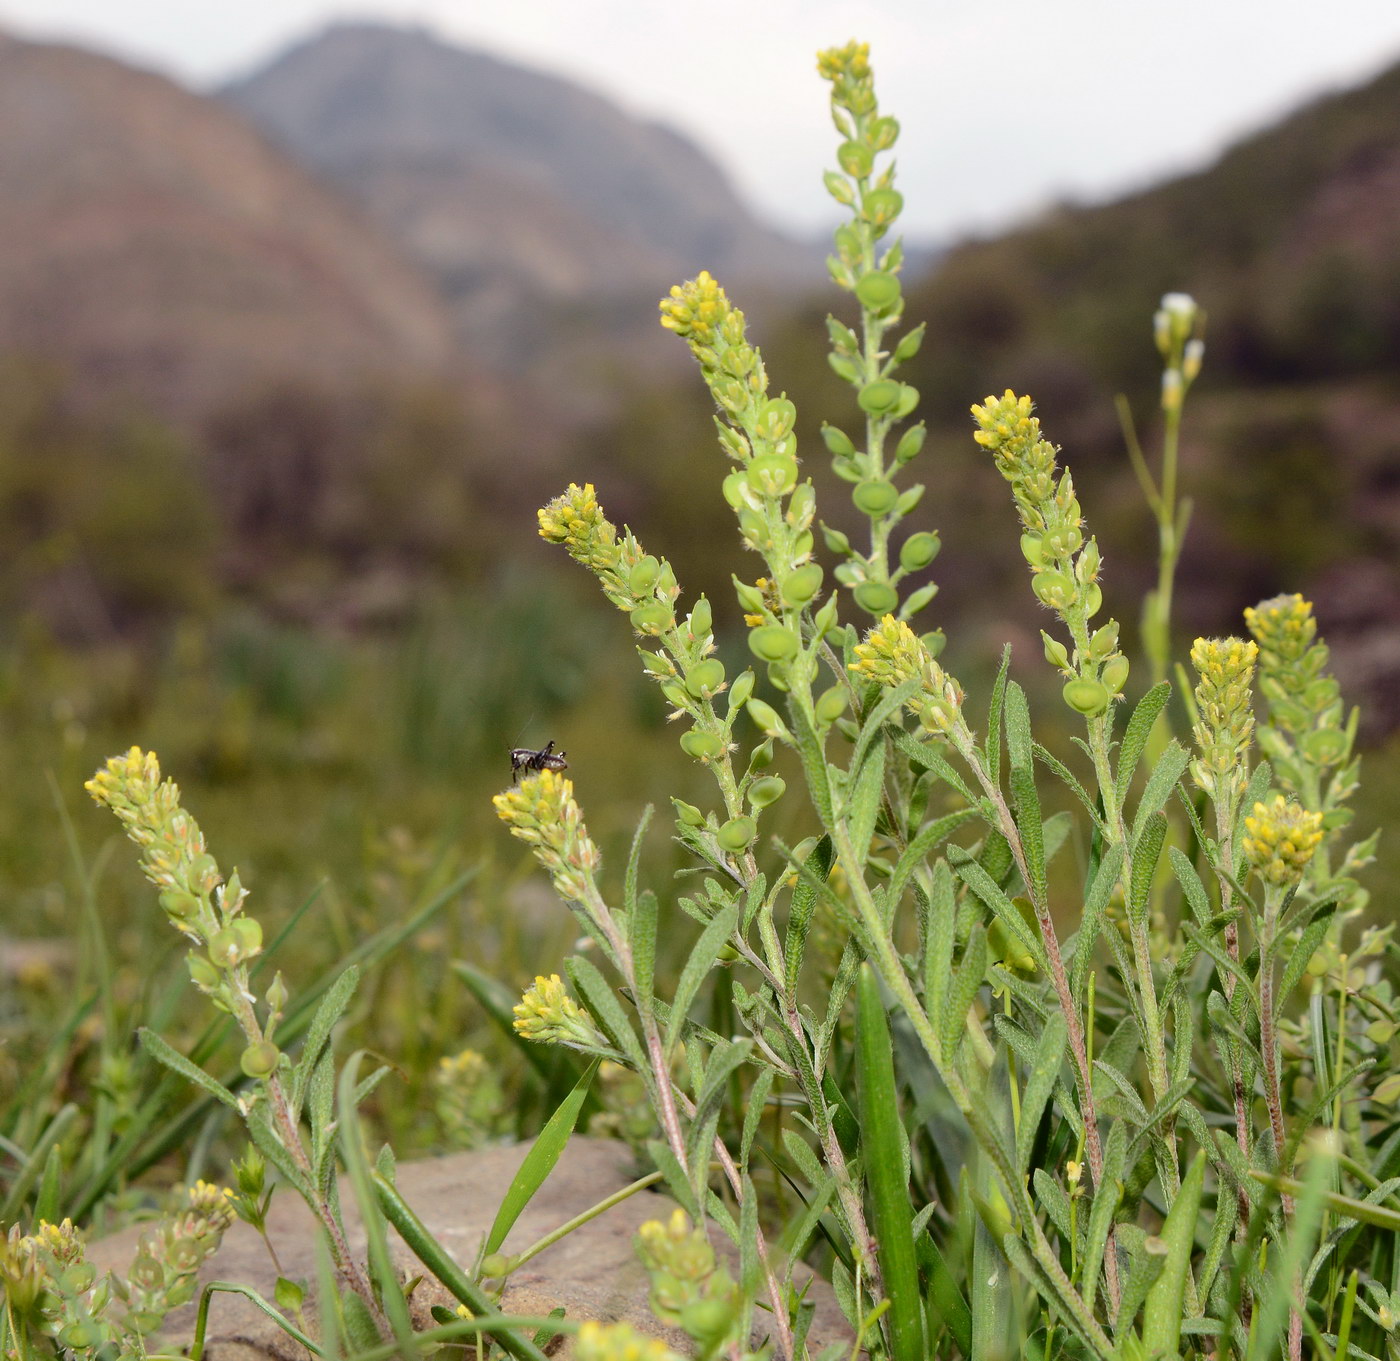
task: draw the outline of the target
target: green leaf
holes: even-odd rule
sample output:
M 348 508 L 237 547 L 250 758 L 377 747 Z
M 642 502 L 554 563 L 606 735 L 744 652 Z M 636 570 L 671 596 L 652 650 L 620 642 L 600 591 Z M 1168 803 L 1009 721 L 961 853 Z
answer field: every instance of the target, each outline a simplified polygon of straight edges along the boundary
M 1173 789 L 1185 771 L 1189 761 L 1189 754 L 1176 740 L 1172 738 L 1150 775 L 1138 805 L 1130 838 L 1131 844 L 1136 845 L 1141 838 L 1145 826 L 1151 815 L 1163 809 Z
M 632 840 L 624 878 L 623 897 L 624 908 L 630 917 L 637 909 L 639 865 L 645 835 L 654 813 L 654 806 L 648 803 L 642 814 Z
M 1172 687 L 1168 681 L 1161 681 L 1151 688 L 1136 705 L 1125 730 L 1119 752 L 1118 767 L 1115 780 L 1115 802 L 1122 807 L 1134 773 L 1159 715 L 1169 699 Z
M 575 954 L 566 961 L 566 970 L 572 983 L 583 998 L 592 1017 L 608 1038 L 639 1072 L 646 1074 L 648 1067 L 643 1047 L 614 991 L 591 960 Z
M 1017 683 L 1011 682 L 1007 688 L 1005 711 L 1005 724 L 1008 753 L 1012 770 L 1030 770 L 1033 763 L 1033 743 L 1028 703 L 1024 691 Z
M 595 1058 L 568 1096 L 554 1112 L 531 1147 L 506 1191 L 485 1242 L 482 1253 L 489 1255 L 500 1250 L 510 1229 L 552 1171 L 572 1135 L 581 1109 L 601 1060 Z
M 703 982 L 737 926 L 739 909 L 735 904 L 718 911 L 702 933 L 688 957 L 675 991 L 664 1047 L 666 1057 L 669 1061 L 682 1034 L 687 1014 Z
M 1159 1234 L 1166 1248 L 1166 1260 L 1162 1272 L 1148 1293 L 1144 1307 L 1142 1339 L 1148 1355 L 1173 1356 L 1178 1350 L 1190 1274 L 1190 1265 L 1204 1182 L 1206 1153 L 1201 1149 L 1193 1159 Z
M 1017 907 L 980 864 L 969 859 L 958 862 L 955 866 L 956 873 L 986 906 L 991 909 L 1011 937 L 1022 945 L 1043 973 L 1048 973 L 1048 962 L 1043 941 L 1027 922 Z
M 941 1027 L 949 982 L 952 975 L 957 911 L 952 874 L 946 860 L 940 859 L 933 868 L 925 948 L 923 979 L 924 1002 L 931 1022 L 936 1029 Z
M 1001 784 L 1001 746 L 1003 706 L 1011 656 L 1011 648 L 1009 644 L 1004 647 L 1000 666 L 992 691 L 988 709 L 987 734 L 985 746 L 986 768 L 994 784 Z
M 324 995 L 314 1015 L 301 1053 L 292 1076 L 290 1100 L 293 1119 L 299 1119 L 308 1083 L 324 1047 L 329 1041 L 332 1029 L 341 1017 L 352 998 L 360 977 L 360 970 L 353 965 L 343 971 Z
M 870 747 L 880 736 L 885 725 L 893 716 L 902 711 L 904 707 L 922 688 L 922 677 L 915 676 L 892 688 L 881 688 L 881 697 L 863 722 L 848 768 L 855 772 L 863 765 Z
M 940 1324 L 946 1327 L 964 1357 L 970 1357 L 972 1350 L 971 1312 L 955 1278 L 932 1235 L 926 1231 L 920 1233 L 916 1241 L 916 1251 L 921 1272 L 928 1285 L 925 1306 L 930 1337 Z
M 908 733 L 896 728 L 890 732 L 896 747 L 920 768 L 932 771 L 937 777 L 959 793 L 967 804 L 977 806 L 979 801 L 977 796 L 962 778 L 945 759 L 933 743 L 920 741 Z
M 885 763 L 885 749 L 883 744 L 877 744 L 870 749 L 857 773 L 849 796 L 842 810 L 842 818 L 846 822 L 852 845 L 857 856 L 864 856 L 870 844 L 884 792 L 883 779 Z M 862 866 L 847 866 L 848 873 L 859 874 Z
M 788 706 L 793 734 L 813 804 L 825 827 L 831 828 L 834 818 L 834 808 L 827 765 L 821 742 L 798 702 L 794 699 Z
M 940 818 L 922 828 L 908 844 L 902 854 L 888 883 L 888 900 L 896 908 L 910 879 L 931 853 L 946 840 L 957 827 L 977 816 L 977 809 L 966 808 Z
M 1193 863 L 1178 847 L 1173 846 L 1168 849 L 1169 858 L 1181 889 L 1197 920 L 1203 925 L 1210 921 L 1212 913 L 1208 894 Z
M 813 876 L 800 875 L 792 893 L 784 950 L 786 962 L 786 984 L 789 994 L 796 993 L 805 951 L 806 940 L 820 891 L 819 884 L 827 880 L 834 862 L 834 854 L 830 835 L 823 835 L 806 858 L 803 866 Z
M 236 1110 L 238 1106 L 237 1100 L 229 1090 L 176 1050 L 157 1033 L 146 1027 L 141 1027 L 137 1033 L 143 1049 L 159 1062 L 198 1087 L 208 1095 Z
M 1092 1312 L 1099 1283 L 1099 1276 L 1113 1222 L 1122 1196 L 1127 1147 L 1127 1129 L 1120 1121 L 1111 1126 L 1105 1145 L 1100 1185 L 1093 1187 L 1093 1197 L 1089 1212 L 1081 1274 L 1081 1289 L 1087 1309 Z
M 628 937 L 632 950 L 635 985 L 635 1003 L 642 1014 L 647 1015 L 652 1013 L 657 934 L 658 904 L 656 896 L 651 890 L 647 890 L 634 897 L 634 904 L 628 915 Z
M 745 1039 L 727 1042 L 714 1050 L 705 1066 L 703 1078 L 696 1096 L 691 1132 L 687 1142 L 692 1171 L 698 1171 L 699 1182 L 698 1191 L 708 1177 L 710 1150 L 728 1081 L 732 1073 L 750 1058 L 753 1048 L 753 1041 Z
M 857 980 L 856 1071 L 863 1163 L 871 1204 L 873 1232 L 886 1295 L 890 1302 L 890 1349 L 894 1361 L 925 1361 L 922 1311 L 913 1239 L 912 1214 L 891 1042 L 884 1008 L 874 970 L 867 963 L 861 967 Z
M 1046 902 L 1046 864 L 1041 809 L 1032 769 L 1028 765 L 1012 764 L 1009 781 L 1014 800 L 1016 821 L 1031 883 L 1026 886 L 1035 903 Z
M 1125 851 L 1122 843 L 1114 843 L 1106 851 L 1087 894 L 1075 945 L 1071 977 L 1071 991 L 1076 1000 L 1081 999 L 1102 924 L 1104 911 L 1118 882 Z
M 1035 757 L 1078 797 L 1090 814 L 1095 827 L 1102 830 L 1103 826 L 1101 811 L 1096 801 L 1091 797 L 1071 771 L 1056 757 L 1039 743 L 1033 743 Z
M 1028 1173 L 1033 1145 L 1042 1115 L 1052 1093 L 1062 1064 L 1067 1036 L 1067 1026 L 1063 1013 L 1057 1010 L 1050 1014 L 1039 1039 L 1034 1066 L 1026 1076 L 1016 1137 L 1017 1166 L 1023 1174 Z
M 1131 882 L 1127 907 L 1129 921 L 1140 928 L 1145 924 L 1157 864 L 1165 839 L 1168 823 L 1165 814 L 1159 811 L 1148 816 L 1141 834 L 1134 843 Z
M 973 926 L 960 963 L 955 973 L 940 1026 L 940 1041 L 945 1063 L 952 1062 L 963 1033 L 968 1013 L 985 977 L 987 964 L 986 931 L 979 921 Z

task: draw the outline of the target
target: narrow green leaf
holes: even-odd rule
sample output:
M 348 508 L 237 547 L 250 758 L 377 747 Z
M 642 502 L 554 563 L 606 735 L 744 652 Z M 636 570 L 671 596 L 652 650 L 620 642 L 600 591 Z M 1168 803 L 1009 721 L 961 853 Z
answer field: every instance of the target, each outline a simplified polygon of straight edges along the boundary
M 237 1100 L 230 1091 L 176 1050 L 158 1034 L 149 1028 L 141 1027 L 137 1033 L 143 1049 L 159 1062 L 198 1087 L 208 1095 L 232 1108 L 237 1109 Z
M 821 742 L 798 702 L 794 698 L 788 707 L 792 729 L 813 804 L 824 826 L 829 829 L 834 822 L 834 808 L 827 765 Z
M 1039 935 L 1026 921 L 1014 903 L 975 860 L 961 860 L 954 867 L 957 874 L 995 915 L 1012 938 L 1021 944 L 1043 973 L 1048 975 L 1049 969 L 1044 944 Z
M 994 784 L 1001 784 L 1001 753 L 1002 711 L 1011 657 L 1011 648 L 1008 643 L 1003 649 L 1001 663 L 993 686 L 988 710 L 987 733 L 985 747 L 986 767 Z
M 954 976 L 939 1029 L 940 1041 L 945 1062 L 952 1062 L 965 1028 L 966 1018 L 986 974 L 987 960 L 986 931 L 980 922 L 974 925 Z
M 1159 811 L 1149 815 L 1141 834 L 1134 845 L 1131 881 L 1127 907 L 1129 921 L 1137 925 L 1145 923 L 1157 864 L 1165 838 L 1168 824 L 1165 814 Z
M 961 825 L 977 815 L 977 809 L 965 808 L 937 819 L 922 828 L 908 844 L 902 853 L 888 884 L 888 899 L 896 908 L 907 884 L 920 865 Z
M 601 1060 L 595 1058 L 574 1088 L 552 1115 L 533 1144 L 506 1191 L 487 1237 L 483 1251 L 487 1256 L 500 1250 L 510 1229 L 552 1171 L 573 1133 L 581 1109 Z
M 930 1020 L 936 1029 L 941 1029 L 949 983 L 952 975 L 957 913 L 952 873 L 945 860 L 940 859 L 933 868 L 926 938 L 923 977 L 924 1001 Z
M 1116 804 L 1122 808 L 1134 773 L 1159 715 L 1169 699 L 1172 687 L 1168 681 L 1161 681 L 1151 688 L 1136 705 L 1126 727 L 1120 748 L 1115 783 Z
M 872 1226 L 889 1309 L 891 1355 L 895 1361 L 926 1361 L 920 1293 L 914 1249 L 911 1206 L 891 1042 L 884 1007 L 873 968 L 868 964 L 861 966 L 857 981 L 856 1069 L 863 1165 L 871 1202 Z
M 820 891 L 818 884 L 827 880 L 834 862 L 834 854 L 830 835 L 823 835 L 806 858 L 804 868 L 810 871 L 812 877 L 800 876 L 793 890 L 784 945 L 786 964 L 786 983 L 789 994 L 796 993 L 805 951 L 806 940 Z
M 290 1101 L 294 1120 L 300 1117 L 308 1082 L 334 1027 L 352 999 L 360 977 L 359 967 L 353 965 L 343 971 L 323 996 L 311 1022 L 302 1050 L 292 1075 Z
M 705 929 L 692 949 L 684 967 L 673 998 L 670 1018 L 665 1039 L 665 1053 L 669 1061 L 682 1034 L 687 1014 L 703 982 L 737 926 L 738 918 L 738 905 L 731 905 L 717 913 Z
M 652 1010 L 657 937 L 658 905 L 656 896 L 650 889 L 634 895 L 634 903 L 628 917 L 628 938 L 632 948 L 635 985 L 635 1002 L 642 1015 L 650 1014 Z
M 1193 863 L 1178 847 L 1173 846 L 1168 849 L 1169 858 L 1181 889 L 1198 922 L 1203 925 L 1211 920 L 1212 910 L 1208 894 Z
M 1034 1065 L 1026 1076 L 1021 1101 L 1020 1117 L 1016 1138 L 1017 1166 L 1023 1174 L 1028 1174 L 1032 1149 L 1041 1118 L 1052 1093 L 1062 1065 L 1067 1037 L 1067 1026 L 1063 1013 L 1056 1009 L 1049 1017 L 1040 1036 Z
M 858 770 L 849 796 L 842 810 L 842 817 L 848 828 L 852 846 L 859 857 L 864 855 L 871 841 L 884 793 L 885 748 L 883 743 L 872 746 Z M 860 873 L 860 866 L 847 866 L 848 873 Z
M 587 1005 L 589 1012 L 608 1038 L 640 1073 L 647 1073 L 648 1067 L 643 1046 L 614 991 L 591 960 L 576 954 L 567 960 L 565 967 L 571 981 Z
M 933 743 L 920 741 L 908 733 L 901 730 L 892 730 L 891 735 L 897 748 L 922 769 L 930 770 L 942 781 L 958 792 L 967 804 L 975 806 L 979 803 L 978 797 L 959 774 L 952 767 Z
M 929 1285 L 925 1304 L 927 1325 L 931 1337 L 939 1325 L 946 1327 L 964 1357 L 970 1357 L 972 1352 L 971 1310 L 933 1236 L 926 1230 L 919 1234 L 915 1245 L 921 1273 Z
M 1139 842 L 1148 819 L 1154 814 L 1162 811 L 1170 795 L 1189 763 L 1189 753 L 1173 738 L 1151 772 L 1138 805 L 1130 837 L 1131 844 L 1135 845 Z
M 1194 1156 L 1159 1234 L 1166 1248 L 1166 1261 L 1161 1274 L 1149 1291 L 1144 1307 L 1142 1338 L 1147 1355 L 1173 1356 L 1178 1351 L 1197 1223 L 1200 1212 L 1206 1162 L 1205 1150 L 1201 1150 Z
M 1081 1000 L 1101 928 L 1104 911 L 1118 882 L 1125 851 L 1122 843 L 1114 843 L 1106 851 L 1100 863 L 1086 897 L 1075 945 L 1071 974 L 1071 991 L 1076 1001 Z
M 644 839 L 654 812 L 654 805 L 648 804 L 644 809 L 633 837 L 630 849 L 624 877 L 623 896 L 623 905 L 629 917 L 634 914 L 637 908 L 639 866 Z
M 1007 686 L 1005 710 L 1005 724 L 1009 762 L 1012 770 L 1031 770 L 1033 762 L 1033 743 L 1028 703 L 1025 693 L 1017 683 L 1012 682 Z
M 1081 1274 L 1081 1290 L 1087 1309 L 1092 1312 L 1099 1283 L 1100 1272 L 1114 1219 L 1122 1197 L 1127 1145 L 1127 1130 L 1121 1122 L 1114 1122 L 1105 1143 L 1101 1183 L 1093 1188 L 1093 1197 L 1089 1212 Z
M 1097 803 L 1088 793 L 1069 769 L 1039 742 L 1033 744 L 1033 750 L 1036 758 L 1076 795 L 1090 814 L 1095 827 L 1101 830 L 1103 826 L 1102 815 Z
M 1020 836 L 1031 883 L 1026 886 L 1034 901 L 1042 903 L 1046 901 L 1046 860 L 1040 804 L 1032 770 L 1029 766 L 1012 765 L 1009 781 L 1014 800 L 1016 823 Z
M 49 1148 L 47 1157 L 43 1161 L 43 1170 L 36 1196 L 32 1219 L 34 1223 L 47 1222 L 56 1224 L 60 1221 L 62 1200 L 61 1181 L 63 1164 L 61 1148 L 56 1143 Z
M 848 768 L 851 772 L 858 771 L 865 761 L 870 748 L 881 735 L 885 724 L 900 711 L 922 687 L 922 678 L 915 676 L 892 688 L 881 688 L 879 699 L 862 724 Z

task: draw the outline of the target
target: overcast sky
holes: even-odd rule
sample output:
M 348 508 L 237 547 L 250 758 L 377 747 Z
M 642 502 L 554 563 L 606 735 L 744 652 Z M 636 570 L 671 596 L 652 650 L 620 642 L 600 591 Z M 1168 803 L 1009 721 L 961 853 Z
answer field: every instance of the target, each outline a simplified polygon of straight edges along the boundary
M 669 123 L 694 137 L 720 160 L 759 211 L 790 229 L 810 230 L 833 222 L 836 211 L 820 189 L 820 172 L 831 160 L 832 135 L 812 53 L 855 36 L 870 41 L 883 108 L 903 121 L 898 168 L 907 203 L 906 232 L 936 238 L 1003 225 L 1058 199 L 1100 199 L 1207 162 L 1221 147 L 1318 93 L 1363 81 L 1400 57 L 1400 2 L 1393 0 L 838 0 L 420 0 L 0 0 L 0 26 L 27 36 L 58 36 L 95 46 L 201 86 L 243 72 L 339 16 L 424 23 L 446 38 L 577 79 L 637 112 Z

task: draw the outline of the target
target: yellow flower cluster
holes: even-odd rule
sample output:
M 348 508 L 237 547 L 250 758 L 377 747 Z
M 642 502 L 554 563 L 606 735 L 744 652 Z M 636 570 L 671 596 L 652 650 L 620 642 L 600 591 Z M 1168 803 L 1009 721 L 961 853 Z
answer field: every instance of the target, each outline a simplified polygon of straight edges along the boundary
M 607 1043 L 587 1012 L 570 997 L 559 975 L 553 974 L 547 977 L 537 976 L 532 987 L 523 994 L 521 1002 L 515 1006 L 513 1028 L 524 1038 L 539 1042 L 562 1042 L 596 1047 Z
M 1221 640 L 1197 638 L 1190 655 L 1200 679 L 1195 691 L 1199 720 L 1193 731 L 1200 754 L 1191 771 L 1198 786 L 1218 799 L 1232 800 L 1244 791 L 1248 777 L 1246 758 L 1254 725 L 1251 685 L 1258 654 L 1258 645 L 1233 637 Z
M 573 558 L 596 572 L 615 568 L 619 560 L 616 528 L 605 517 L 597 500 L 594 486 L 590 482 L 582 488 L 571 482 L 567 490 L 538 511 L 539 535 L 547 541 L 563 545 Z
M 870 78 L 872 73 L 869 58 L 869 44 L 852 40 L 843 46 L 820 50 L 817 55 L 817 69 L 821 78 L 831 81 L 846 78 L 861 80 Z
M 1317 625 L 1312 615 L 1312 605 L 1298 593 L 1278 595 L 1244 611 L 1247 625 L 1265 653 L 1266 665 L 1294 661 L 1303 656 L 1316 637 Z
M 546 770 L 527 776 L 519 785 L 492 798 L 499 817 L 508 824 L 512 834 L 533 846 L 537 860 L 551 875 L 556 888 L 566 900 L 583 902 L 588 882 L 600 863 L 599 851 L 587 834 L 580 807 L 574 799 L 572 782 L 556 771 Z
M 1295 802 L 1288 801 L 1281 795 L 1275 795 L 1268 803 L 1256 802 L 1252 815 L 1245 818 L 1246 836 L 1243 843 L 1244 856 L 1266 882 L 1276 885 L 1290 885 L 1302 877 L 1323 839 L 1323 815 L 1319 812 L 1308 811 Z
M 1008 388 L 1001 398 L 988 395 L 983 404 L 974 404 L 970 409 L 979 429 L 974 432 L 974 440 L 992 453 L 1003 476 L 1012 483 L 1018 499 L 1033 505 L 1049 500 L 1056 493 L 1056 448 L 1042 437 L 1039 419 L 1032 415 L 1033 405 L 1029 396 L 1018 396 Z M 1040 524 L 1027 524 L 1031 528 L 1042 528 Z
M 582 1322 L 575 1339 L 574 1354 L 578 1361 L 682 1361 L 661 1340 L 643 1336 L 626 1323 L 603 1324 L 594 1320 Z
M 708 271 L 702 271 L 695 279 L 672 287 L 668 296 L 659 303 L 662 326 L 696 345 L 713 345 L 721 328 L 730 317 L 733 310 L 724 290 Z
M 703 1229 L 692 1225 L 686 1213 L 678 1207 L 666 1222 L 652 1220 L 640 1225 L 636 1242 L 637 1252 L 651 1279 L 649 1302 L 656 1316 L 664 1322 L 683 1325 L 703 1317 L 718 1330 L 732 1320 L 735 1301 L 734 1282 L 718 1259 Z
M 915 677 L 922 680 L 922 691 L 908 703 L 927 729 L 946 735 L 951 731 L 959 716 L 964 696 L 961 686 L 940 667 L 926 646 L 907 623 L 887 614 L 880 623 L 868 632 L 864 641 L 856 646 L 852 671 L 879 684 L 894 688 Z

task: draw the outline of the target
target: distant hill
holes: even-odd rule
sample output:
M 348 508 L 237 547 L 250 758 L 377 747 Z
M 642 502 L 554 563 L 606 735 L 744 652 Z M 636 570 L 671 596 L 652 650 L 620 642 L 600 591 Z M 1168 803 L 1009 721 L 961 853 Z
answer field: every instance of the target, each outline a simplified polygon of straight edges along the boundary
M 221 91 L 224 98 L 287 151 L 337 184 L 434 277 L 452 305 L 459 333 L 474 354 L 503 368 L 537 367 L 548 381 L 560 369 L 585 383 L 609 344 L 629 347 L 611 356 L 618 369 L 655 358 L 655 299 L 673 283 L 706 267 L 726 277 L 819 288 L 823 277 L 819 250 L 787 239 L 757 221 L 713 162 L 696 145 L 667 128 L 643 121 L 572 83 L 441 41 L 425 30 L 356 23 L 333 26 Z
M 222 106 L 163 79 L 84 50 L 0 38 L 0 349 L 53 359 L 69 367 L 84 390 L 137 394 L 165 413 L 198 413 L 270 381 L 332 383 L 366 375 L 441 371 L 454 354 L 450 322 L 430 286 L 391 244 Z

